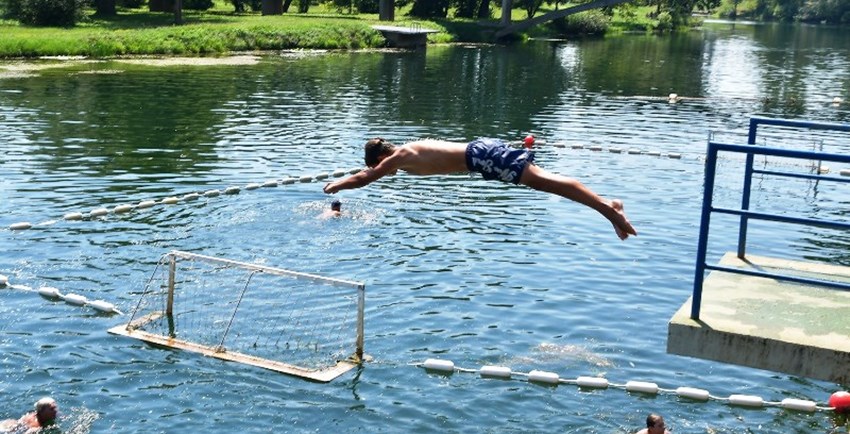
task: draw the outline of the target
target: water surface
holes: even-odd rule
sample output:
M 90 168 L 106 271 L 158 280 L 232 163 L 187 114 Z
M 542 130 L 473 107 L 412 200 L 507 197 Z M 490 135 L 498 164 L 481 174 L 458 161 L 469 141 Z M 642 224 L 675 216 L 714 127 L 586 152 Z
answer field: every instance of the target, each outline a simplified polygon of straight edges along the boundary
M 825 402 L 841 386 L 777 373 L 670 355 L 665 352 L 667 321 L 690 295 L 702 192 L 703 154 L 709 133 L 736 143 L 744 143 L 748 118 L 754 114 L 847 123 L 850 106 L 832 104 L 834 96 L 850 101 L 850 46 L 840 30 L 821 27 L 714 25 L 696 33 L 663 37 L 632 35 L 606 39 L 510 46 L 434 46 L 419 52 L 335 52 L 313 55 L 267 54 L 256 65 L 150 67 L 113 61 L 76 64 L 0 80 L 0 228 L 26 220 L 37 226 L 27 231 L 1 230 L 0 271 L 14 283 L 36 287 L 45 285 L 115 303 L 124 313 L 131 310 L 160 256 L 173 248 L 367 283 L 365 347 L 374 360 L 328 384 L 313 383 L 256 368 L 151 346 L 105 332 L 128 316 L 108 316 L 11 288 L 0 291 L 0 384 L 2 417 L 17 417 L 43 394 L 56 397 L 64 414 L 63 427 L 70 432 L 635 432 L 650 412 L 660 412 L 677 433 L 842 432 L 828 413 L 802 414 L 772 408 L 756 410 L 680 400 L 671 395 L 631 395 L 620 389 L 592 390 L 480 379 L 474 374 L 433 375 L 409 364 L 437 357 L 471 369 L 490 364 L 510 366 L 514 371 L 548 370 L 567 378 L 599 374 L 612 382 L 651 381 L 670 389 L 685 386 L 708 389 L 713 395 L 752 394 L 774 402 L 789 397 Z M 362 166 L 362 142 L 377 135 L 399 142 L 425 136 L 465 141 L 481 135 L 517 141 L 530 131 L 548 142 L 537 149 L 537 163 L 545 169 L 575 177 L 603 196 L 621 198 L 640 236 L 621 243 L 605 219 L 577 204 L 528 189 L 484 181 L 464 174 L 421 178 L 402 174 L 340 195 L 346 215 L 338 220 L 315 219 L 330 203 L 319 181 L 261 189 L 77 222 L 63 221 L 63 214 L 170 196 Z M 768 210 L 844 219 L 850 197 L 839 187 L 796 181 L 759 180 L 753 204 Z M 750 252 L 849 264 L 847 234 L 753 225 Z M 847 152 L 846 139 L 825 135 L 789 135 L 779 131 L 765 134 L 774 145 Z M 740 184 L 739 161 L 723 160 L 717 201 L 734 206 Z M 721 222 L 712 232 L 712 259 L 733 248 L 734 221 Z M 571 148 L 571 144 L 599 145 L 604 151 Z M 609 148 L 641 150 L 642 154 L 612 153 Z M 677 104 L 667 102 L 671 92 L 683 98 Z

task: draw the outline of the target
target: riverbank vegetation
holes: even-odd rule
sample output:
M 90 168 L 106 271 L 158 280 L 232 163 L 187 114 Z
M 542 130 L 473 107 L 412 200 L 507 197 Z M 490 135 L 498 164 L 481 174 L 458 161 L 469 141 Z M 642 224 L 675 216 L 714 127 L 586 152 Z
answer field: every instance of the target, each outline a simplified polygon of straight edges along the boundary
M 211 55 L 231 52 L 294 49 L 352 49 L 382 47 L 386 41 L 371 25 L 388 23 L 378 19 L 378 0 L 281 0 L 282 9 L 264 16 L 261 10 L 275 1 L 251 0 L 182 0 L 181 14 L 175 14 L 173 0 L 0 0 L 0 57 L 77 56 L 103 57 L 129 55 Z M 693 25 L 692 11 L 716 12 L 725 17 L 771 18 L 788 20 L 803 19 L 845 23 L 850 22 L 850 0 L 743 0 L 639 0 L 567 16 L 527 30 L 520 37 L 554 37 L 603 34 L 626 31 L 668 32 Z M 395 0 L 394 25 L 435 28 L 440 32 L 429 35 L 429 42 L 491 42 L 501 14 L 500 0 Z M 577 5 L 556 0 L 513 0 L 512 22 Z

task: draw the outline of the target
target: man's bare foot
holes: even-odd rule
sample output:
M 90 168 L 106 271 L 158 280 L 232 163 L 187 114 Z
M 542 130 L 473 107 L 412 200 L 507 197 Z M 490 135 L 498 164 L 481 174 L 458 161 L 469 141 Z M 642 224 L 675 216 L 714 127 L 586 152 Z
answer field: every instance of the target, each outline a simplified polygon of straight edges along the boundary
M 638 234 L 625 215 L 623 202 L 619 199 L 611 200 L 611 207 L 617 212 L 612 215 L 611 221 L 615 229 L 617 235 L 621 240 L 625 240 L 631 235 L 636 235 Z

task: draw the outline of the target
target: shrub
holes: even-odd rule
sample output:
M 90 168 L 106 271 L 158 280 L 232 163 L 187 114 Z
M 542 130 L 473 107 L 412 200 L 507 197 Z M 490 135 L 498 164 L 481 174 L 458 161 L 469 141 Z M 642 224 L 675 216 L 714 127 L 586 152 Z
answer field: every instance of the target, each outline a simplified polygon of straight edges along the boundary
M 7 9 L 11 18 L 17 19 L 23 24 L 41 26 L 72 26 L 81 18 L 82 12 L 82 0 L 6 0 L 7 5 Z
M 592 10 L 571 15 L 551 21 L 551 26 L 556 32 L 562 35 L 600 35 L 605 33 L 610 23 L 610 17 L 600 10 Z
M 207 10 L 213 7 L 213 0 L 183 0 L 183 8 L 193 10 Z
M 378 0 L 333 0 L 332 2 L 337 11 L 341 13 L 347 13 L 352 6 L 353 3 L 357 13 L 379 13 L 379 5 Z
M 672 31 L 674 27 L 674 21 L 672 15 L 668 12 L 660 12 L 657 17 L 657 21 L 653 27 L 656 32 L 665 32 Z
M 117 5 L 122 7 L 129 8 L 139 8 L 143 6 L 145 2 L 145 0 L 117 0 Z

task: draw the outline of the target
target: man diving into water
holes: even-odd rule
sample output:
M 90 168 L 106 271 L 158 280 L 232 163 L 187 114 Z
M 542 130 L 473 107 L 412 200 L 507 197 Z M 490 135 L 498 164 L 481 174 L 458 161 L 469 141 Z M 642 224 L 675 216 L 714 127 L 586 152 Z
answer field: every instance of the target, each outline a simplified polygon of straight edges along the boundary
M 484 178 L 525 185 L 534 189 L 558 195 L 585 205 L 597 211 L 611 222 L 618 237 L 623 240 L 637 233 L 625 215 L 622 200 L 609 200 L 601 197 L 575 179 L 545 171 L 534 164 L 534 153 L 526 149 L 514 149 L 500 140 L 481 138 L 465 143 L 436 140 L 420 140 L 397 146 L 381 138 L 375 138 L 368 141 L 364 146 L 367 169 L 341 180 L 325 184 L 324 192 L 330 194 L 343 190 L 363 187 L 385 176 L 394 175 L 399 169 L 415 175 L 428 175 L 473 172 L 481 173 Z

